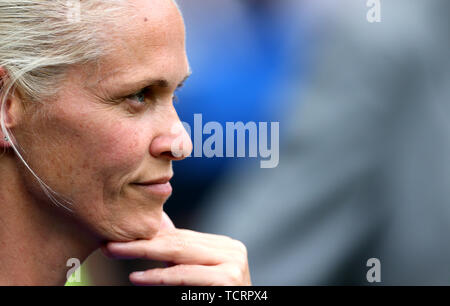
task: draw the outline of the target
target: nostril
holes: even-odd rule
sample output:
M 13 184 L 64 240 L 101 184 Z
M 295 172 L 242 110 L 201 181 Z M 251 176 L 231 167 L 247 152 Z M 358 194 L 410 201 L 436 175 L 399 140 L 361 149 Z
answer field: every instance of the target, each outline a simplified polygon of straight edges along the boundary
M 167 156 L 166 157 L 172 158 L 175 156 L 171 153 L 173 152 L 167 151 L 164 152 L 160 154 L 163 156 Z
M 166 151 L 162 153 L 161 152 L 161 156 L 162 156 L 166 157 L 172 160 L 176 160 L 181 159 L 183 158 L 179 158 L 174 155 L 171 151 Z

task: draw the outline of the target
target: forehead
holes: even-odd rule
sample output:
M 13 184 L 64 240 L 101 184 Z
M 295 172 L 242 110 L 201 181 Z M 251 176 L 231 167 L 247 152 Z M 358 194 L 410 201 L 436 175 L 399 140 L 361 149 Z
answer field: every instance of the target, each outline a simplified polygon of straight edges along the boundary
M 136 0 L 129 1 L 130 15 L 128 20 L 123 20 L 119 22 L 119 28 L 123 31 L 119 31 L 119 36 L 128 42 L 128 38 L 140 40 L 140 48 L 147 46 L 159 46 L 177 43 L 184 43 L 184 23 L 180 12 L 175 4 L 172 0 Z
M 94 81 L 97 83 L 110 81 L 119 78 L 126 78 L 130 82 L 134 80 L 138 81 L 145 78 L 156 78 L 160 77 L 177 82 L 180 77 L 184 77 L 189 70 L 188 62 L 185 49 L 185 31 L 183 19 L 175 3 L 171 0 L 135 0 L 130 2 L 130 13 L 117 22 L 117 26 L 113 31 L 110 41 L 112 43 L 114 52 L 104 57 L 98 64 L 98 72 Z

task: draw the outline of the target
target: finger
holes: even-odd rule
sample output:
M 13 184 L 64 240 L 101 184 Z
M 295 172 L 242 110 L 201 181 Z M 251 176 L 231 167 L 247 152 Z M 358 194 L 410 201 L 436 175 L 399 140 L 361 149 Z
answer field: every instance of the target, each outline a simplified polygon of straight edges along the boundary
M 190 265 L 178 265 L 168 268 L 156 268 L 141 272 L 135 272 L 131 274 L 129 278 L 132 283 L 139 286 L 158 285 L 181 286 L 214 286 L 225 285 L 227 280 L 222 276 L 224 275 L 218 267 L 214 266 Z
M 218 264 L 214 260 L 221 261 L 237 258 L 247 258 L 247 251 L 245 246 L 242 242 L 230 238 L 226 236 L 200 233 L 189 230 L 180 229 L 176 229 L 169 232 L 161 233 L 150 240 L 141 240 L 129 242 L 120 242 L 108 243 L 107 248 L 109 253 L 120 258 L 143 258 L 166 261 L 178 260 L 173 263 L 188 263 L 182 261 L 187 259 L 190 264 L 200 263 L 207 264 L 202 258 L 207 258 L 214 261 L 210 264 Z M 159 259 L 162 255 L 165 259 Z
M 118 254 L 114 254 L 110 252 L 107 245 L 102 245 L 100 248 L 102 252 L 107 258 L 116 259 L 133 259 L 137 257 L 129 256 L 128 256 L 125 254 L 122 256 Z
M 202 244 L 195 241 L 191 241 L 172 235 L 172 237 L 164 236 L 156 237 L 151 240 L 140 240 L 123 243 L 108 243 L 107 248 L 109 253 L 120 258 L 141 258 L 153 260 L 171 262 L 177 264 L 194 264 L 215 265 L 227 261 L 232 260 L 232 255 L 236 254 L 229 250 L 219 251 L 212 246 Z

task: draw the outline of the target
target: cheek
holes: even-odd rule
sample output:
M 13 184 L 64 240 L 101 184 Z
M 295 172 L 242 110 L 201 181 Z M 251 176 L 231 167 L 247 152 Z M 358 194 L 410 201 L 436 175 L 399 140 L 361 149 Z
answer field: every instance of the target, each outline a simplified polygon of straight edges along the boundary
M 104 164 L 105 166 L 109 165 L 110 167 L 129 168 L 129 166 L 134 165 L 143 159 L 147 145 L 144 138 L 136 131 L 137 129 L 133 129 L 131 125 L 127 127 L 123 127 L 123 124 L 110 124 L 106 129 L 93 133 L 86 131 L 85 135 L 92 134 L 90 138 L 86 141 L 90 144 L 89 149 L 88 156 L 94 157 L 97 163 Z
M 73 209 L 78 220 L 97 235 L 112 240 L 124 241 L 139 238 L 149 238 L 156 234 L 162 212 L 162 204 L 160 200 L 149 199 L 126 185 L 148 173 L 148 168 L 157 165 L 150 157 L 150 144 L 157 130 L 160 121 L 145 117 L 128 117 L 117 109 L 107 108 L 99 109 L 98 105 L 82 100 L 73 101 L 69 99 L 62 99 L 46 116 L 27 121 L 24 131 L 36 131 L 37 135 L 24 135 L 18 142 L 23 143 L 28 156 L 26 158 L 30 166 L 36 173 L 51 189 L 69 199 L 73 202 Z M 44 206 L 53 205 L 28 171 L 21 171 L 27 190 L 32 191 L 33 197 L 41 199 Z
M 89 129 L 80 131 L 84 136 L 82 142 L 82 151 L 78 154 L 80 159 L 77 163 L 82 163 L 81 167 L 84 173 L 98 179 L 101 184 L 105 184 L 104 188 L 119 187 L 116 185 L 125 180 L 133 179 L 137 170 L 145 159 L 148 151 L 148 138 L 141 133 L 136 125 L 113 122 L 109 122 L 95 128 L 91 124 Z M 114 186 L 107 186 L 110 184 Z
M 140 122 L 131 118 L 122 118 L 111 112 L 100 113 L 93 111 L 82 114 L 73 113 L 69 114 L 62 112 L 34 126 L 33 129 L 40 131 L 40 135 L 29 139 L 30 154 L 29 159 L 41 178 L 58 192 L 63 193 L 72 198 L 78 198 L 78 201 L 86 201 L 86 197 L 93 197 L 95 192 L 99 193 L 105 189 L 113 193 L 115 189 L 121 188 L 120 183 L 126 183 L 126 180 L 131 179 L 148 154 L 148 148 L 150 141 L 150 137 L 142 132 L 145 127 L 139 126 Z
M 148 164 L 148 148 L 149 138 L 142 133 L 136 125 L 110 122 L 98 128 L 97 133 L 92 133 L 93 129 L 89 128 L 82 133 L 87 136 L 83 142 L 87 143 L 87 148 L 82 154 L 81 162 L 85 165 L 76 183 L 79 189 L 84 189 L 83 193 L 74 193 L 77 216 L 88 224 L 102 237 L 108 240 L 119 241 L 128 241 L 136 239 L 149 239 L 155 235 L 159 227 L 162 206 L 154 205 L 147 200 L 136 196 L 134 193 L 130 193 L 127 185 L 138 178 L 143 165 Z
M 79 129 L 77 133 L 84 136 L 77 139 L 80 144 L 78 155 L 74 155 L 75 164 L 80 164 L 80 171 L 74 178 L 73 185 L 69 187 L 78 217 L 91 227 L 99 236 L 108 240 L 123 241 L 128 241 L 140 238 L 149 238 L 155 235 L 159 226 L 159 219 L 161 215 L 160 206 L 151 205 L 146 201 L 127 192 L 127 184 L 136 180 L 139 171 L 147 158 L 149 138 L 144 135 L 136 124 L 110 121 L 101 125 L 97 124 L 87 124 Z

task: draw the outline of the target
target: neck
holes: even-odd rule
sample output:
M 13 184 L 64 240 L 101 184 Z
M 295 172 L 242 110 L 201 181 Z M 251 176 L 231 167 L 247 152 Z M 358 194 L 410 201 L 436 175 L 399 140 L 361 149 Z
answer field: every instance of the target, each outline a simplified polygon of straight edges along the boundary
M 24 191 L 23 185 L 17 171 L 17 166 L 13 160 L 2 157 L 0 161 L 0 285 L 64 285 L 67 279 L 65 274 L 74 266 L 66 264 L 70 258 L 78 258 L 82 263 L 98 246 L 97 241 L 79 224 L 68 214 L 61 210 L 64 208 L 55 208 L 53 204 L 40 202 L 32 197 L 29 193 Z

